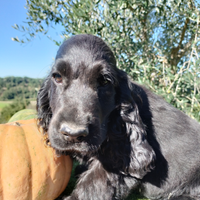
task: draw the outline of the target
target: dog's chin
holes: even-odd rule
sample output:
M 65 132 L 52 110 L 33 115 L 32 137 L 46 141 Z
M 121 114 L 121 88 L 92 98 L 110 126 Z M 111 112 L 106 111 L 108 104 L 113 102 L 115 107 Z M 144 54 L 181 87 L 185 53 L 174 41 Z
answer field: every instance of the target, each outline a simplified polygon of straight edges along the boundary
M 58 155 L 67 155 L 83 157 L 86 156 L 92 156 L 96 154 L 97 153 L 100 146 L 100 144 L 91 144 L 87 142 L 84 141 L 80 142 L 72 142 L 74 141 L 68 142 L 60 140 L 52 139 L 54 140 L 50 140 L 51 147 L 53 147 Z

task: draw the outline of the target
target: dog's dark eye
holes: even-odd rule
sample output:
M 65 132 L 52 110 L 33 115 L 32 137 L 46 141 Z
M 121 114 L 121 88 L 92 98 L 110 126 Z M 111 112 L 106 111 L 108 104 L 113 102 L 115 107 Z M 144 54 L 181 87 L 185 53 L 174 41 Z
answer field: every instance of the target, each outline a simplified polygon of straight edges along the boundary
M 104 86 L 105 86 L 111 82 L 107 79 L 105 78 L 107 77 L 102 76 L 98 78 L 98 87 L 101 86 L 99 87 Z
M 56 83 L 62 83 L 62 76 L 60 74 L 56 73 L 55 74 L 54 72 L 53 77 Z

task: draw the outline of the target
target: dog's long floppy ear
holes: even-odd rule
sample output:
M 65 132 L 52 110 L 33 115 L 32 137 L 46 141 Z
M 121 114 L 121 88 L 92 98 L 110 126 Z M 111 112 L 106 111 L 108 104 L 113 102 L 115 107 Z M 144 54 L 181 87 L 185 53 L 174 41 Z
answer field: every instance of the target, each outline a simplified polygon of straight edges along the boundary
M 37 107 L 36 105 L 38 116 L 38 124 L 43 130 L 45 134 L 48 130 L 49 123 L 52 116 L 52 112 L 49 103 L 49 99 L 50 83 L 50 79 L 51 78 L 47 77 L 38 93 L 37 100 Z
M 133 97 L 138 94 L 132 90 L 137 89 L 139 90 L 139 87 L 134 87 L 134 85 L 126 74 L 121 73 L 122 77 L 120 79 L 119 89 L 120 97 L 119 95 L 120 101 L 120 113 L 122 121 L 121 123 L 123 124 L 125 133 L 129 139 L 130 145 L 130 152 L 129 165 L 127 171 L 127 173 L 134 177 L 141 179 L 151 170 L 153 169 L 154 165 L 155 155 L 154 151 L 148 142 L 145 127 L 140 116 L 138 106 L 136 102 L 141 97 Z M 142 102 L 142 96 L 141 98 L 141 104 Z

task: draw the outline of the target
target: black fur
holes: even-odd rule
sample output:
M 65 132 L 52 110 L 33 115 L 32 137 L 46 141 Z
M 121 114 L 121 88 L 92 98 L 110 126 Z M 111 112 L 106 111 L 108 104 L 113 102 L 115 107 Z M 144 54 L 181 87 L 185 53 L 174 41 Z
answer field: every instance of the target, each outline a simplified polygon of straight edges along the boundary
M 48 135 L 51 145 L 59 153 L 71 155 L 87 166 L 87 170 L 80 175 L 76 187 L 71 196 L 64 199 L 69 200 L 112 200 L 122 199 L 128 195 L 132 189 L 139 189 L 143 195 L 151 199 L 195 200 L 200 199 L 200 125 L 195 121 L 167 103 L 163 99 L 141 86 L 135 83 L 122 71 L 117 68 L 115 59 L 111 50 L 100 38 L 90 35 L 78 35 L 72 37 L 63 43 L 58 51 L 55 63 L 50 73 L 39 92 L 37 101 L 38 119 L 39 124 Z

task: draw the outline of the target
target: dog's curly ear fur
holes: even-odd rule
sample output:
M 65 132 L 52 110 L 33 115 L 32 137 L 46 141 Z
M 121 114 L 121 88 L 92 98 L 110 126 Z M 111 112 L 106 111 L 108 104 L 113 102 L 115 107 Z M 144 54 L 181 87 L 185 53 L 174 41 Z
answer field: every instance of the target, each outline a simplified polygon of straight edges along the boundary
M 129 138 L 130 142 L 130 156 L 129 161 L 130 161 L 128 169 L 128 174 L 139 179 L 141 179 L 152 169 L 154 164 L 155 154 L 153 150 L 149 144 L 146 138 L 146 132 L 143 124 L 140 118 L 138 110 L 137 105 L 126 104 L 122 104 L 121 107 L 121 115 L 122 119 L 125 124 L 126 133 Z
M 38 115 L 38 124 L 41 128 L 42 127 L 44 133 L 46 133 L 48 130 L 49 123 L 52 116 L 52 112 L 49 103 L 49 98 L 50 84 L 49 77 L 47 77 L 38 93 L 37 100 L 37 105 L 36 107 Z
M 155 155 L 154 151 L 148 142 L 145 127 L 141 119 L 139 114 L 139 110 L 137 104 L 134 99 L 134 89 L 137 89 L 135 88 L 133 83 L 129 80 L 129 77 L 125 74 L 124 73 L 121 79 L 121 83 L 119 84 L 120 90 L 120 116 L 122 120 L 121 124 L 124 124 L 126 133 L 130 141 L 130 156 L 129 160 L 128 173 L 132 176 L 140 179 L 144 177 L 147 173 L 148 172 L 153 169 L 154 165 Z

